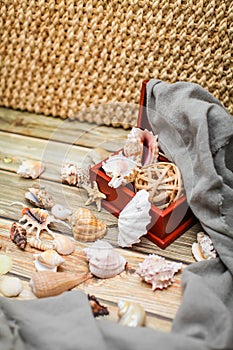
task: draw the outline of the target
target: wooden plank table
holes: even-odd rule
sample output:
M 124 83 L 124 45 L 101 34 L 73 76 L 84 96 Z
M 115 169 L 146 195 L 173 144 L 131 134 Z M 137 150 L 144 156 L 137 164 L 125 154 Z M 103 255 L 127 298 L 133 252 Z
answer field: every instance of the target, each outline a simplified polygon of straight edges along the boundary
M 0 242 L 2 246 L 0 253 L 10 255 L 13 260 L 13 267 L 9 274 L 17 276 L 23 281 L 24 289 L 18 298 L 25 299 L 35 298 L 30 289 L 28 283 L 32 274 L 35 270 L 33 261 L 36 250 L 28 246 L 23 252 L 9 239 L 9 231 L 13 222 L 21 218 L 21 206 L 11 205 L 15 201 L 23 202 L 27 206 L 31 207 L 24 196 L 29 187 L 35 184 L 44 185 L 57 203 L 62 203 L 73 211 L 84 206 L 88 196 L 84 189 L 61 184 L 60 171 L 62 163 L 69 162 L 74 162 L 81 165 L 85 163 L 86 158 L 92 149 L 98 147 L 113 152 L 122 147 L 129 131 L 105 126 L 99 126 L 82 122 L 64 120 L 29 113 L 0 108 L 0 186 L 1 190 L 0 209 Z M 108 307 L 110 314 L 105 317 L 117 322 L 118 301 L 122 299 L 138 302 L 143 306 L 147 314 L 147 321 L 146 326 L 166 331 L 170 330 L 172 321 L 181 302 L 182 295 L 181 288 L 181 280 L 182 272 L 187 265 L 194 262 L 191 251 L 191 245 L 196 239 L 196 233 L 201 229 L 198 223 L 186 232 L 172 244 L 163 251 L 143 236 L 141 242 L 128 249 L 119 248 L 117 242 L 118 227 L 116 218 L 103 209 L 99 213 L 94 205 L 88 206 L 97 217 L 105 222 L 108 228 L 107 234 L 104 239 L 111 243 L 118 252 L 125 257 L 128 263 L 128 269 L 116 277 L 109 279 L 104 279 L 93 278 L 76 287 L 88 294 L 94 294 L 102 304 Z M 136 271 L 139 262 L 143 261 L 149 253 L 158 254 L 168 259 L 183 263 L 183 267 L 181 272 L 175 275 L 175 282 L 165 290 L 152 291 L 151 286 L 141 281 Z M 46 170 L 39 179 L 34 180 L 22 178 L 16 173 L 20 164 L 25 159 L 41 160 L 46 165 Z M 90 244 L 75 241 L 75 251 L 71 256 L 66 256 L 63 271 L 77 271 L 87 266 L 87 262 L 83 249 Z M 72 236 L 71 231 L 63 225 L 53 224 L 52 229 L 61 234 Z

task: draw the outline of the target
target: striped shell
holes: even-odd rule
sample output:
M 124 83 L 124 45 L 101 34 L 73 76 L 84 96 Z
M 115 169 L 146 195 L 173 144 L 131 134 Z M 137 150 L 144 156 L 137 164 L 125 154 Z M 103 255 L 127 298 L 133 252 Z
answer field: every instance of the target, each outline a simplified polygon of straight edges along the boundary
M 71 220 L 72 228 L 72 232 L 75 239 L 81 241 L 89 242 L 93 242 L 98 239 L 102 238 L 105 235 L 107 228 L 106 224 L 102 221 L 97 219 L 95 216 L 89 209 L 85 208 L 79 208 L 73 215 Z
M 46 241 L 47 242 L 40 240 L 42 239 L 37 238 L 33 236 L 29 238 L 28 242 L 30 246 L 39 250 L 45 251 L 51 249 L 53 249 L 53 241 L 48 241 L 50 242 Z

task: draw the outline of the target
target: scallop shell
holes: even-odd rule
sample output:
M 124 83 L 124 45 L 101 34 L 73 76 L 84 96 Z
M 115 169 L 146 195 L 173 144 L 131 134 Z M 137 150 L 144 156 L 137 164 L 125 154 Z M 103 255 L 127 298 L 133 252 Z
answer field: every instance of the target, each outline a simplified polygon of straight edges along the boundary
M 197 242 L 193 243 L 192 248 L 192 252 L 194 257 L 196 261 L 199 261 L 213 259 L 217 257 L 217 253 L 213 245 L 213 243 L 209 236 L 203 232 L 199 232 L 198 234 L 197 232 Z
M 81 167 L 74 163 L 66 163 L 62 165 L 61 172 L 61 178 L 62 182 L 67 184 L 72 185 L 79 187 L 83 185 L 89 185 L 90 181 L 90 171 L 89 173 L 90 166 L 85 167 Z
M 132 199 L 121 212 L 119 216 L 118 223 L 119 234 L 118 237 L 118 242 L 119 246 L 124 247 L 130 247 L 134 244 L 140 242 L 140 236 L 147 234 L 147 226 L 151 221 L 150 208 L 151 210 L 151 204 L 149 201 L 149 193 L 144 190 L 139 190 L 136 194 Z
M 31 203 L 37 207 L 44 209 L 53 207 L 54 205 L 54 201 L 51 195 L 43 188 L 41 188 L 31 187 L 25 194 L 25 198 Z
M 121 185 L 125 185 L 126 184 L 134 181 L 137 171 L 137 164 L 131 159 L 126 157 L 121 154 L 117 154 L 110 157 L 104 162 L 102 163 L 102 167 L 105 172 L 111 179 L 108 184 L 110 187 L 117 188 Z
M 92 274 L 100 278 L 111 278 L 124 271 L 126 264 L 125 258 L 116 252 L 110 243 L 103 241 L 98 240 L 91 246 L 83 250 L 86 254 L 89 261 L 89 267 Z
M 88 279 L 90 277 L 87 275 L 79 275 L 66 272 L 41 271 L 40 271 L 33 274 L 29 283 L 31 287 L 34 294 L 39 298 L 54 296 L 58 295 L 73 288 Z
M 141 264 L 140 262 L 137 272 L 144 281 L 152 285 L 152 290 L 166 288 L 171 285 L 174 280 L 174 274 L 179 271 L 182 267 L 182 263 L 171 262 L 164 259 L 166 258 L 154 254 L 150 254 Z
M 152 132 L 147 130 L 148 129 L 143 130 L 133 127 L 129 134 L 124 146 L 124 155 L 131 158 L 133 160 L 139 165 L 146 165 L 151 164 L 157 161 L 159 153 L 158 142 L 158 135 L 154 136 Z
M 118 323 L 124 326 L 135 327 L 140 326 L 144 326 L 145 324 L 146 319 L 146 315 L 145 311 L 141 305 L 137 303 L 133 303 L 128 301 L 120 300 L 118 303 L 118 311 L 119 321 Z
M 85 208 L 79 208 L 73 215 L 71 220 L 72 230 L 73 235 L 76 240 L 88 242 L 89 241 L 91 242 L 101 238 L 105 235 L 107 228 L 106 224 L 102 221 L 97 219 L 95 216 L 89 209 Z
M 41 163 L 43 162 L 32 160 L 24 160 L 18 169 L 16 173 L 22 177 L 27 178 L 37 179 L 45 170 L 45 166 Z
M 60 220 L 66 220 L 72 213 L 72 211 L 70 209 L 66 208 L 63 206 L 59 204 L 56 204 L 52 207 L 51 212 L 55 218 L 59 219 Z
M 0 290 L 3 295 L 7 297 L 15 297 L 19 295 L 22 291 L 23 290 L 23 286 L 21 281 L 18 277 L 8 276 L 3 276 L 0 282 Z
M 53 241 L 49 241 L 49 242 L 47 241 L 45 242 L 40 239 L 37 238 L 33 236 L 28 240 L 29 245 L 34 248 L 44 251 L 48 250 L 53 249 L 54 245 L 53 246 Z
M 55 248 L 57 252 L 62 255 L 67 255 L 72 254 L 75 249 L 75 246 L 71 239 L 69 237 L 62 235 L 56 235 L 54 241 L 53 240 L 54 246 L 54 250 Z
M 65 260 L 65 259 L 60 256 L 56 251 L 51 249 L 52 250 L 47 250 L 43 252 L 40 254 L 36 254 L 36 260 L 45 267 L 52 268 L 59 266 L 66 261 Z

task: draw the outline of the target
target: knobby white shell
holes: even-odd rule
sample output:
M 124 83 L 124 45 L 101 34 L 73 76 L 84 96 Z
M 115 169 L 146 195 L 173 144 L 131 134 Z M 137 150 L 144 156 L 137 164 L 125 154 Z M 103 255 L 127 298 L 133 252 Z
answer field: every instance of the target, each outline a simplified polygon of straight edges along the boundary
M 27 178 L 37 179 L 35 178 L 39 177 L 45 170 L 45 166 L 41 163 L 43 162 L 32 160 L 24 160 L 18 169 L 16 173 L 22 177 Z
M 140 242 L 140 237 L 147 233 L 147 226 L 151 221 L 150 208 L 151 210 L 151 204 L 149 200 L 149 193 L 145 190 L 139 190 L 136 194 L 132 199 L 121 212 L 119 216 L 118 223 L 119 234 L 118 237 L 118 242 L 119 246 L 124 247 L 130 247 L 134 244 Z
M 4 276 L 1 278 L 0 285 L 0 290 L 3 295 L 7 297 L 15 297 L 19 295 L 22 291 L 23 290 L 23 286 L 21 281 L 18 277 L 8 276 Z
M 92 274 L 100 278 L 108 278 L 113 277 L 120 273 L 124 271 L 126 263 L 126 259 L 115 251 L 111 244 L 105 241 L 97 240 L 93 245 L 85 249 L 84 250 L 86 254 L 89 261 L 89 267 Z
M 217 253 L 213 245 L 213 243 L 209 236 L 203 232 L 198 232 L 197 235 L 197 242 L 194 242 L 192 246 L 192 253 L 196 261 L 199 261 L 213 259 L 217 257 Z
M 55 218 L 59 219 L 60 220 L 66 220 L 72 213 L 72 211 L 70 209 L 66 208 L 60 204 L 56 204 L 52 207 L 51 212 Z

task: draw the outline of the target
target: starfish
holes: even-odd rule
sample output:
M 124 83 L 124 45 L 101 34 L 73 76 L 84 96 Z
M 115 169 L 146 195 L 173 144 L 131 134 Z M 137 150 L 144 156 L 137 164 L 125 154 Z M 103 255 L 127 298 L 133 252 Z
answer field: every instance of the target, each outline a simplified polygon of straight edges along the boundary
M 84 185 L 81 186 L 88 192 L 89 199 L 86 201 L 85 205 L 88 205 L 94 202 L 96 203 L 97 209 L 99 212 L 101 209 L 101 201 L 106 198 L 106 195 L 103 193 L 99 191 L 98 185 L 96 181 L 93 181 L 93 187 L 88 186 Z

